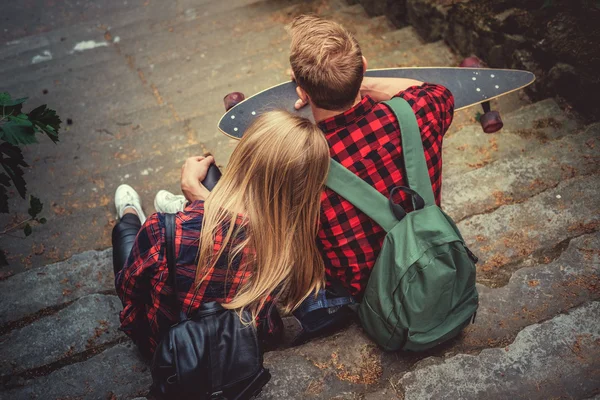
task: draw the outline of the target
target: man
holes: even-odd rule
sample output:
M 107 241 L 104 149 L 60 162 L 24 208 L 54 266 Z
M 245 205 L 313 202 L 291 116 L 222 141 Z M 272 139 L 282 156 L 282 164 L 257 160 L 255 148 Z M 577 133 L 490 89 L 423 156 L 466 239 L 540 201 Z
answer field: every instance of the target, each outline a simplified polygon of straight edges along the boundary
M 441 202 L 442 140 L 453 119 L 454 100 L 452 94 L 444 87 L 408 79 L 362 77 L 368 65 L 355 38 L 339 24 L 312 16 L 299 16 L 291 23 L 289 30 L 291 37 L 290 62 L 299 98 L 295 108 L 310 106 L 315 120 L 323 131 L 329 144 L 331 157 L 364 180 L 385 196 L 396 186 L 407 186 L 403 165 L 402 146 L 399 126 L 392 111 L 380 102 L 396 96 L 404 98 L 413 107 L 421 133 L 426 159 L 437 204 Z M 328 284 L 339 282 L 355 299 L 360 300 L 366 287 L 369 276 L 382 246 L 385 234 L 382 228 L 341 196 L 327 188 L 323 193 L 318 243 L 324 260 Z M 413 206 L 400 191 L 396 200 L 410 211 Z
M 290 25 L 291 42 L 290 61 L 299 99 L 295 108 L 310 106 L 315 120 L 323 131 L 329 144 L 331 157 L 367 182 L 386 197 L 395 186 L 407 186 L 403 165 L 402 146 L 399 126 L 392 111 L 379 102 L 398 96 L 408 101 L 416 115 L 423 141 L 426 159 L 437 204 L 441 202 L 442 138 L 452 122 L 454 103 L 453 95 L 444 87 L 409 79 L 363 77 L 368 62 L 362 55 L 359 45 L 352 35 L 338 23 L 307 15 L 296 18 Z M 328 285 L 340 285 L 357 300 L 361 298 L 385 237 L 384 230 L 358 209 L 330 189 L 323 191 L 318 244 L 324 260 Z M 199 161 L 190 157 L 182 175 L 182 189 L 189 192 L 203 190 L 192 172 Z M 164 194 L 158 195 L 154 205 L 157 210 L 169 211 L 169 206 L 183 207 L 177 202 L 183 197 Z M 396 200 L 408 210 L 412 210 L 412 205 L 400 191 Z

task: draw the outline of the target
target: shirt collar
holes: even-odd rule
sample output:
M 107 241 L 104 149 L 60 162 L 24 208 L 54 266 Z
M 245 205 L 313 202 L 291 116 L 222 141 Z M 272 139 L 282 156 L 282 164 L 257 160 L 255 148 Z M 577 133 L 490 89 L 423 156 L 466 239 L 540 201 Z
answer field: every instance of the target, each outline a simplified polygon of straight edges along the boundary
M 370 96 L 366 95 L 361 100 L 361 101 L 346 111 L 337 115 L 328 118 L 318 123 L 319 128 L 325 133 L 330 133 L 340 129 L 349 125 L 359 118 L 369 113 L 376 103 Z

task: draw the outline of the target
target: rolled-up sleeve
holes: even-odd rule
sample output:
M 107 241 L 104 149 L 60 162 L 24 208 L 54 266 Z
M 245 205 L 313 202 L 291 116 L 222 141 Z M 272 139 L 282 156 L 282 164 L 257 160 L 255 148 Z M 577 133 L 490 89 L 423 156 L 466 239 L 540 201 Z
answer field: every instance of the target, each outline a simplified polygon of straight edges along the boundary
M 454 98 L 450 90 L 443 86 L 436 84 L 424 83 L 423 85 L 410 87 L 394 96 L 403 98 L 411 104 L 416 114 L 422 118 L 424 124 L 432 124 L 432 133 L 440 135 L 439 141 L 447 131 L 452 123 L 455 103 Z

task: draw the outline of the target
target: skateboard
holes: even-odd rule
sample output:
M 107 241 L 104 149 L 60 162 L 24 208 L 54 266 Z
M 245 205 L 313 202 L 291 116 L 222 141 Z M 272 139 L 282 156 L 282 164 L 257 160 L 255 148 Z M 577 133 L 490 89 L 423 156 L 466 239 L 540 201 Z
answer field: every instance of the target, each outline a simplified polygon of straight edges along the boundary
M 366 70 L 365 76 L 374 77 L 408 78 L 430 83 L 440 84 L 446 87 L 453 93 L 455 100 L 455 111 L 481 103 L 484 113 L 480 118 L 480 122 L 485 133 L 492 133 L 501 129 L 503 125 L 499 113 L 491 110 L 490 100 L 523 88 L 534 82 L 535 78 L 534 73 L 519 70 L 482 68 L 482 63 L 475 57 L 469 57 L 462 62 L 461 67 L 394 68 Z M 294 104 L 297 99 L 296 82 L 287 82 L 272 87 L 258 93 L 246 99 L 242 93 L 236 92 L 228 94 L 224 99 L 226 111 L 218 123 L 219 130 L 226 135 L 239 140 L 247 128 L 256 117 L 262 113 L 274 109 L 284 109 L 312 120 L 310 107 L 306 106 L 299 110 L 294 110 Z

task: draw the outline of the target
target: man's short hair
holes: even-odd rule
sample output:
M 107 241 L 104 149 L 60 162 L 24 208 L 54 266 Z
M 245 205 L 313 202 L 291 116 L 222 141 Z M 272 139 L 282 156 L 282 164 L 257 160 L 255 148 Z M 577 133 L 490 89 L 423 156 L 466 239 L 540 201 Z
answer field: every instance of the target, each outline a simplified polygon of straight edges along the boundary
M 363 64 L 361 50 L 358 43 L 351 33 L 338 23 L 310 15 L 303 15 L 294 19 L 288 29 L 291 35 L 290 64 L 298 84 L 309 96 L 312 102 L 319 108 L 337 111 L 351 107 L 359 92 L 363 77 Z

